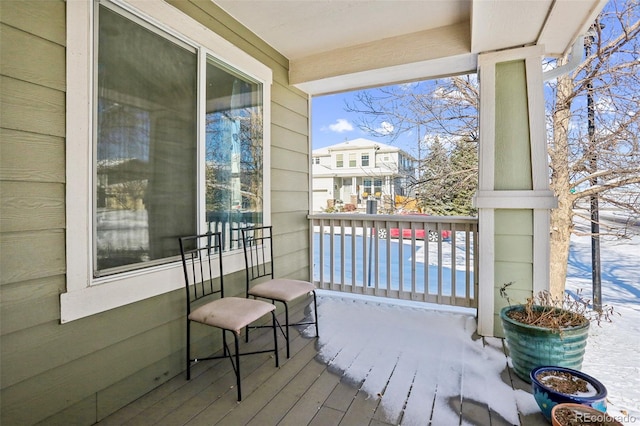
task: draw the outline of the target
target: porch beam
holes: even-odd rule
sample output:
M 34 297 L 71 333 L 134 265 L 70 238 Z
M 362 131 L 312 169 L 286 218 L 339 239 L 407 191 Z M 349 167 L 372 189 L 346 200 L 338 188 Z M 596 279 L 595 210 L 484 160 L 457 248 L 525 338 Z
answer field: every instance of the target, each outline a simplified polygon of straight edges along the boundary
M 448 75 L 474 72 L 476 68 L 476 55 L 471 53 L 469 42 L 470 30 L 469 21 L 452 25 L 384 39 L 377 41 L 337 49 L 290 61 L 289 79 L 291 84 L 310 94 L 314 95 L 399 82 L 430 78 Z

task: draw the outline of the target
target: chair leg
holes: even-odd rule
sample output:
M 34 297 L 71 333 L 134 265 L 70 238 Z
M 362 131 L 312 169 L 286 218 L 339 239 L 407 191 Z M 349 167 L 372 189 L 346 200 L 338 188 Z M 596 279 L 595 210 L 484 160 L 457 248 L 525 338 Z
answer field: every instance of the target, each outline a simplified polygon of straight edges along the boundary
M 190 357 L 190 322 L 187 318 L 186 327 L 186 376 L 187 380 L 190 380 L 190 368 L 191 364 Z
M 240 365 L 240 359 L 238 335 L 234 333 L 235 347 L 236 369 L 237 394 L 237 400 L 240 401 L 242 400 L 241 390 Z
M 316 293 L 317 292 L 313 291 L 314 312 L 315 316 L 315 323 L 316 337 L 320 336 L 319 335 L 318 316 L 317 302 Z
M 272 316 L 273 336 L 274 340 L 274 344 L 275 366 L 279 368 L 279 355 L 278 351 L 277 334 L 277 322 L 275 314 L 275 310 L 271 312 Z
M 288 360 L 290 357 L 290 341 L 289 336 L 290 338 L 289 321 L 289 316 L 288 305 L 285 301 L 284 303 L 285 311 L 285 326 L 286 354 Z
M 228 356 L 228 350 L 226 338 L 226 333 L 224 329 L 221 329 L 222 334 L 223 350 L 223 356 Z

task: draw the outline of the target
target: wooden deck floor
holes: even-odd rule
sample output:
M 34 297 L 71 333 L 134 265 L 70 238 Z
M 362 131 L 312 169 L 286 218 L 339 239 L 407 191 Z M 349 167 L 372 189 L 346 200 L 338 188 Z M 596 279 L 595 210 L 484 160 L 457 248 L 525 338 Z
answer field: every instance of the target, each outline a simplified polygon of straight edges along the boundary
M 396 407 L 387 410 L 379 397 L 371 397 L 362 388 L 363 383 L 356 383 L 318 360 L 317 339 L 305 337 L 295 330 L 291 348 L 291 358 L 287 360 L 283 349 L 280 353 L 281 367 L 275 368 L 273 357 L 268 354 L 255 355 L 242 358 L 242 376 L 243 400 L 239 404 L 236 399 L 235 376 L 228 360 L 218 360 L 199 363 L 192 370 L 192 379 L 187 381 L 183 373 L 100 422 L 100 426 L 115 425 L 290 425 L 294 426 L 307 425 L 387 425 L 410 424 L 449 426 L 451 422 L 439 420 L 439 411 L 444 410 L 459 412 L 459 425 L 502 426 L 511 424 L 486 406 L 463 397 L 450 401 L 448 408 L 434 403 L 437 383 L 433 384 L 434 399 L 420 404 L 410 403 L 411 386 L 406 385 L 407 399 Z M 540 413 L 526 415 L 519 414 L 521 426 L 549 425 Z M 528 391 L 529 387 L 506 368 L 501 378 L 514 388 Z M 270 335 L 254 333 L 248 346 L 259 347 L 269 344 Z M 300 308 L 296 314 L 300 317 L 304 314 Z

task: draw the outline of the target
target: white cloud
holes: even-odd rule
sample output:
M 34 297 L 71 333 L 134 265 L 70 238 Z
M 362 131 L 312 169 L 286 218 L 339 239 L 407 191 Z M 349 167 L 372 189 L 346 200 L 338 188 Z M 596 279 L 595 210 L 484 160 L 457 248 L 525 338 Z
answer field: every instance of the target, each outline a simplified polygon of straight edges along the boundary
M 337 119 L 336 123 L 329 125 L 329 129 L 334 132 L 340 133 L 353 130 L 353 126 L 348 120 L 344 119 Z
M 415 90 L 413 89 L 419 86 L 419 82 L 410 82 L 408 83 L 399 84 L 398 86 L 402 91 L 409 92 Z
M 613 101 L 610 97 L 602 96 L 596 101 L 594 108 L 601 113 L 615 113 L 616 109 L 615 105 Z
M 394 128 L 392 124 L 385 121 L 383 121 L 380 126 L 381 127 L 376 128 L 375 131 L 380 134 L 387 135 L 393 132 Z

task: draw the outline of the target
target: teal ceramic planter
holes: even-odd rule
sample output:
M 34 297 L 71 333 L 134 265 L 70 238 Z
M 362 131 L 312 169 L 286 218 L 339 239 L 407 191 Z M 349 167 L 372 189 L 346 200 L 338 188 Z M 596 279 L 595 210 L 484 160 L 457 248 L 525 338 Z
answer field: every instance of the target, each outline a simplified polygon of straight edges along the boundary
M 516 321 L 507 316 L 507 312 L 514 310 L 524 310 L 522 305 L 504 307 L 500 314 L 507 344 L 515 373 L 527 383 L 531 383 L 530 374 L 532 369 L 542 366 L 556 366 L 569 368 L 577 370 L 581 369 L 586 348 L 589 326 L 588 322 L 581 326 L 563 328 L 562 335 L 547 328 L 527 325 Z

